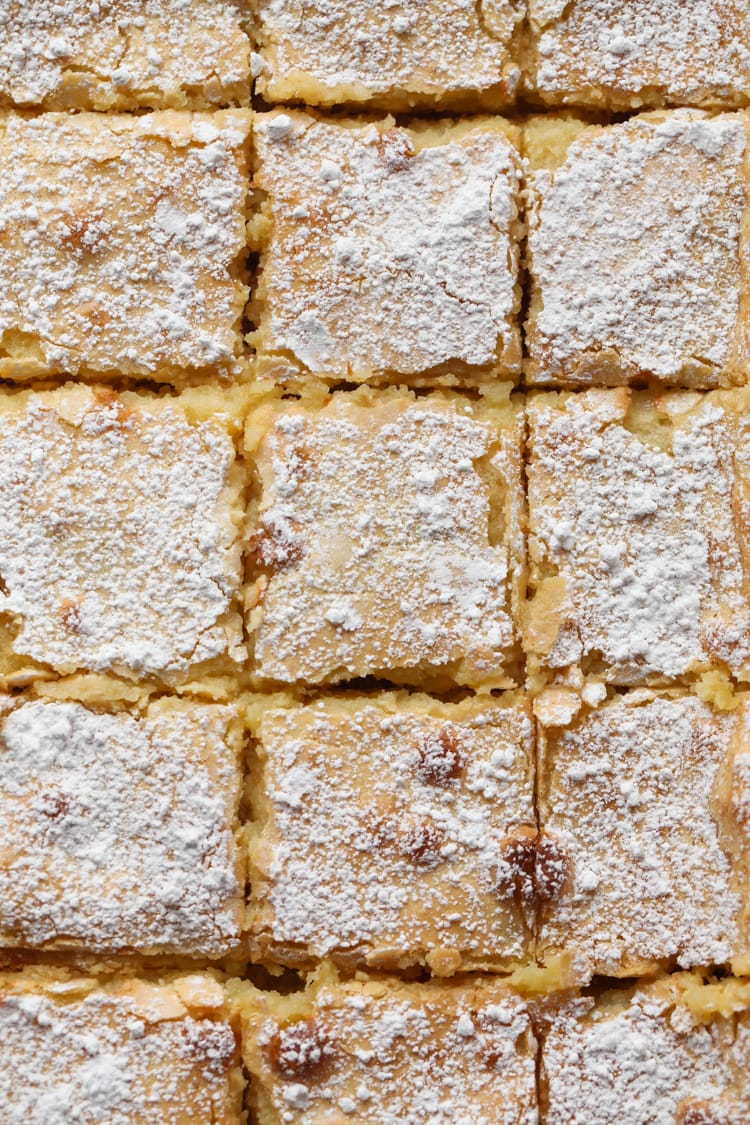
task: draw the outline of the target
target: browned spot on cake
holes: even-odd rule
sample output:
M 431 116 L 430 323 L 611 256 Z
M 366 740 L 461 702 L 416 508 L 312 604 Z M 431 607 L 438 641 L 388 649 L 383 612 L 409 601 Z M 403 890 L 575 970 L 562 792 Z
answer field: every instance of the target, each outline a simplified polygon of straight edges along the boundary
M 288 1079 L 303 1079 L 319 1081 L 325 1076 L 329 1069 L 334 1050 L 334 1045 L 329 1034 L 319 1019 L 312 1017 L 292 1024 L 274 1034 L 263 1049 L 268 1062 L 273 1069 Z
M 261 525 L 252 535 L 248 542 L 248 550 L 257 565 L 276 572 L 292 567 L 300 562 L 304 554 L 302 543 L 298 535 L 302 526 L 296 521 L 289 521 L 288 531 L 277 526 Z
M 59 240 L 64 247 L 75 252 L 92 254 L 102 249 L 106 241 L 107 231 L 107 226 L 100 215 L 84 211 L 77 211 L 63 216 L 58 227 Z
M 427 735 L 419 747 L 419 760 L 417 771 L 421 780 L 426 783 L 437 786 L 447 786 L 451 780 L 457 779 L 463 771 L 464 759 L 459 740 L 456 734 L 446 727 L 441 728 Z
M 533 830 L 520 829 L 517 835 L 508 837 L 501 845 L 502 859 L 496 871 L 496 889 L 502 898 L 516 898 L 527 906 L 540 909 L 557 899 L 569 877 L 569 859 L 557 842 L 545 835 L 538 836 Z
M 63 599 L 57 612 L 66 629 L 73 633 L 79 634 L 81 626 L 81 621 L 79 604 L 75 601 L 71 599 Z
M 377 143 L 379 159 L 388 172 L 396 173 L 406 170 L 414 153 L 413 145 L 407 133 L 397 129 L 391 129 L 380 135 Z
M 694 1102 L 682 1106 L 678 1110 L 676 1121 L 676 1125 L 739 1125 L 739 1119 L 731 1118 L 725 1113 L 712 1107 L 707 1103 L 700 1103 Z
M 417 821 L 408 827 L 398 838 L 399 850 L 419 867 L 427 868 L 435 866 L 442 861 L 441 850 L 445 842 L 445 832 L 431 820 Z
M 67 797 L 62 793 L 58 791 L 41 793 L 41 814 L 51 820 L 57 820 L 66 816 L 70 810 L 70 803 Z

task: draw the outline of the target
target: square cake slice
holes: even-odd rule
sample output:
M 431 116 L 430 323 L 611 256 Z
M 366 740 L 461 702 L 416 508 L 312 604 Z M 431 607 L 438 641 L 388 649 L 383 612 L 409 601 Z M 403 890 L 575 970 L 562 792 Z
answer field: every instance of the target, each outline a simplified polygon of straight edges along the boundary
M 747 1075 L 750 1062 L 750 990 L 746 984 L 730 979 L 708 985 L 697 975 L 682 973 L 630 988 L 613 990 L 550 1004 L 542 1033 L 540 1096 L 548 1125 L 568 1125 L 580 1122 L 593 1125 L 741 1125 L 747 1121 L 750 1087 Z
M 114 978 L 98 985 L 97 980 L 39 968 L 0 976 L 0 1117 L 5 1125 L 20 1125 L 32 1122 L 74 1122 L 78 1125 L 235 1125 L 245 1122 L 242 1106 L 243 1079 L 236 1037 L 222 985 L 211 974 L 169 975 L 153 979 Z
M 467 110 L 503 107 L 514 101 L 520 78 L 520 34 L 526 4 L 511 0 L 403 0 L 378 5 L 361 0 L 255 0 L 256 24 L 253 29 L 258 53 L 256 91 L 268 102 L 297 101 L 313 105 L 357 104 L 404 112 L 416 107 Z
M 418 1125 L 433 1125 L 434 1121 L 474 1122 L 478 1125 L 535 1125 L 537 1118 L 535 1071 L 536 1046 L 527 1003 L 504 982 L 491 976 L 464 977 L 460 983 L 406 983 L 396 978 L 358 979 L 344 982 L 325 970 L 320 972 L 306 992 L 285 996 L 252 990 L 245 998 L 242 1015 L 244 1061 L 251 1076 L 250 1099 L 260 1125 L 322 1125 L 353 1120 L 383 1125 L 398 1121 Z
M 386 695 L 331 697 L 304 705 L 261 697 L 250 707 L 250 730 L 255 743 L 250 788 L 255 814 L 248 833 L 251 894 L 250 929 L 255 957 L 305 967 L 328 955 L 343 964 L 399 969 L 422 963 L 441 976 L 476 968 L 507 969 L 531 959 L 535 896 L 532 867 L 536 842 L 534 799 L 534 735 L 529 702 L 514 694 L 496 701 L 474 696 L 456 704 L 440 703 L 426 696 L 391 693 Z
M 539 819 L 567 865 L 566 883 L 539 925 L 537 953 L 542 958 L 569 953 L 577 979 L 587 982 L 595 974 L 612 977 L 644 975 L 659 969 L 748 963 L 748 787 L 748 752 L 734 754 L 747 741 L 750 709 L 746 695 L 734 699 L 738 709 L 724 712 L 692 695 L 653 695 L 641 691 L 618 696 L 597 708 L 587 709 L 563 726 L 542 728 L 540 735 Z
M 747 298 L 748 285 L 747 122 L 745 114 L 708 115 L 698 110 L 649 113 L 606 128 L 552 117 L 532 119 L 525 132 L 529 167 L 529 264 L 531 295 L 527 326 L 528 355 L 526 377 L 531 384 L 574 386 L 613 385 L 650 379 L 670 384 L 700 388 L 745 383 L 750 369 Z
M 204 114 L 166 112 L 133 116 L 93 114 L 0 115 L 0 379 L 23 380 L 61 372 L 88 377 L 128 376 L 178 384 L 199 376 L 240 377 L 245 365 L 240 327 L 247 291 L 242 279 L 246 252 L 246 207 L 250 110 L 238 110 Z
M 239 607 L 243 474 L 237 460 L 233 431 L 240 422 L 233 418 L 234 398 L 217 391 L 162 397 L 70 384 L 55 391 L 0 393 L 0 683 L 12 687 L 31 679 L 83 670 L 171 682 L 235 671 L 244 655 Z
M 237 948 L 244 923 L 244 870 L 237 841 L 242 732 L 236 709 L 161 698 L 139 711 L 103 711 L 75 702 L 0 696 L 0 945 L 36 949 L 81 949 L 91 952 L 133 951 L 142 954 L 178 954 L 217 958 Z
M 644 106 L 691 105 L 709 108 L 747 105 L 750 100 L 750 10 L 744 0 L 652 0 L 529 0 L 531 54 L 527 84 L 535 97 L 551 105 L 578 105 L 593 109 L 625 110 Z
M 288 382 L 309 372 L 331 382 L 474 383 L 519 374 L 521 354 L 518 319 L 521 293 L 518 277 L 520 158 L 518 129 L 499 118 L 470 118 L 458 123 L 437 121 L 409 128 L 396 127 L 391 119 L 371 123 L 314 117 L 298 112 L 275 112 L 255 116 L 256 166 L 254 184 L 263 197 L 263 219 L 254 229 L 260 252 L 260 272 L 249 314 L 258 327 L 250 338 L 258 350 L 260 370 Z
M 201 109 L 248 102 L 250 81 L 250 45 L 243 26 L 248 14 L 245 0 L 106 0 L 76 0 L 72 4 L 53 0 L 0 0 L 0 54 L 4 62 L 0 74 L 0 103 L 49 109 L 120 110 L 186 108 Z
M 249 630 L 253 638 L 256 676 L 263 682 L 324 684 L 371 675 L 436 691 L 456 684 L 487 688 L 513 686 L 522 674 L 516 625 L 525 579 L 525 514 L 521 465 L 522 415 L 503 385 L 475 401 L 440 391 L 420 398 L 405 390 L 336 392 L 314 401 L 279 400 L 262 406 L 248 418 L 247 447 L 256 469 L 258 494 L 251 511 L 250 583 L 246 593 Z
M 530 537 L 529 546 L 531 599 L 527 606 L 525 636 L 531 672 L 553 680 L 583 674 L 614 683 L 630 685 L 693 681 L 711 668 L 743 680 L 750 678 L 750 607 L 747 594 L 750 515 L 750 398 L 746 389 L 700 394 L 670 391 L 657 395 L 620 388 L 594 390 L 579 394 L 533 394 L 528 403 L 530 454 L 528 466 Z

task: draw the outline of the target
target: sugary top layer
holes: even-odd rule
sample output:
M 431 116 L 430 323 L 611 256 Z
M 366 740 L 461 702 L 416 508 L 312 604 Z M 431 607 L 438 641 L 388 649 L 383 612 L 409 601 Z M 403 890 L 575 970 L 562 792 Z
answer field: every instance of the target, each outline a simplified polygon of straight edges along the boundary
M 256 894 L 266 895 L 271 909 L 263 919 L 277 942 L 306 947 L 316 958 L 335 950 L 391 949 L 414 954 L 415 960 L 432 946 L 458 950 L 469 958 L 523 958 L 527 953 L 527 933 L 518 907 L 520 871 L 517 860 L 525 840 L 513 837 L 513 829 L 535 824 L 533 801 L 533 728 L 525 706 L 487 707 L 461 719 L 458 709 L 430 715 L 404 704 L 399 708 L 362 703 L 360 708 L 342 711 L 335 705 L 265 712 L 258 731 L 270 817 L 260 834 L 268 887 L 255 886 Z
M 230 1090 L 230 1069 L 237 1064 L 235 1037 L 229 1025 L 218 1019 L 196 1017 L 188 1013 L 175 987 L 128 982 L 101 992 L 82 982 L 34 991 L 8 989 L 7 977 L 0 986 L 0 1100 L 4 1125 L 122 1125 L 236 1125 L 239 1119 Z M 182 978 L 177 987 L 222 994 L 216 982 L 197 976 Z
M 5 399 L 0 410 L 0 567 L 5 591 L 0 596 L 0 611 L 13 615 L 18 628 L 14 651 L 61 669 L 117 670 L 140 675 L 185 675 L 193 664 L 226 654 L 241 655 L 239 622 L 229 614 L 239 586 L 239 549 L 232 515 L 239 491 L 232 475 L 236 449 L 220 418 L 190 425 L 176 400 L 105 396 L 78 385 L 58 391 Z
M 509 234 L 517 216 L 518 157 L 506 134 L 481 123 L 467 133 L 419 148 L 408 130 L 392 128 L 382 132 L 374 125 L 350 127 L 319 121 L 301 114 L 275 113 L 255 119 L 260 166 L 255 181 L 268 193 L 274 223 L 269 245 L 265 248 L 261 285 L 268 304 L 261 327 L 263 351 L 289 351 L 300 364 L 323 376 L 361 380 L 377 372 L 414 374 L 454 360 L 474 366 L 491 365 L 513 339 L 517 256 Z
M 539 55 L 535 86 L 550 97 L 570 95 L 570 101 L 581 100 L 592 87 L 616 104 L 638 103 L 637 94 L 649 105 L 664 99 L 674 104 L 744 103 L 750 95 L 750 13 L 744 0 L 607 0 L 530 0 L 529 7 Z
M 0 872 L 0 931 L 6 943 L 39 946 L 50 943 L 100 950 L 127 948 L 220 956 L 238 941 L 244 889 L 238 878 L 236 850 L 232 834 L 239 789 L 238 749 L 228 739 L 229 708 L 194 705 L 154 706 L 143 720 L 125 713 L 101 714 L 75 703 L 31 702 L 15 707 L 8 700 L 0 708 L 0 816 L 3 826 Z
M 604 372 L 608 362 L 626 378 L 644 372 L 674 383 L 687 367 L 698 366 L 707 386 L 733 360 L 740 290 L 740 234 L 746 205 L 743 172 L 747 128 L 742 118 L 731 114 L 708 118 L 696 110 L 637 117 L 609 128 L 587 130 L 570 146 L 564 164 L 554 172 L 543 170 L 533 174 L 530 225 L 531 269 L 541 304 L 532 327 L 530 346 L 536 377 L 577 377 L 589 383 L 584 364 L 598 362 Z
M 33 0 L 0 0 L 0 97 L 18 105 L 112 109 L 143 105 L 155 108 L 228 104 L 249 97 L 249 46 L 240 22 L 246 11 L 243 0 Z
M 543 1054 L 547 1093 L 547 1120 L 554 1125 L 584 1120 L 591 1125 L 610 1125 L 614 1120 L 626 1125 L 730 1125 L 746 1116 L 748 1090 L 742 1076 L 747 1072 L 750 1031 L 746 1016 L 736 1022 L 721 1019 L 706 1025 L 693 1016 L 681 1000 L 679 987 L 674 978 L 638 989 L 629 1003 L 620 1001 L 609 1007 L 586 998 L 556 1010 L 544 1043 Z
M 646 401 L 655 437 L 627 412 L 631 401 L 627 392 L 600 390 L 580 395 L 535 397 L 529 403 L 532 455 L 529 467 L 529 497 L 532 538 L 529 551 L 538 564 L 538 576 L 556 574 L 565 582 L 559 608 L 560 630 L 544 660 L 553 667 L 601 662 L 601 674 L 617 683 L 642 683 L 655 675 L 674 679 L 715 660 L 739 673 L 748 663 L 748 608 L 745 600 L 742 532 L 745 505 L 748 428 L 747 416 L 734 413 L 731 393 L 695 398 L 677 395 Z
M 245 144 L 249 130 L 249 111 L 235 110 L 212 114 L 155 113 L 138 116 L 87 114 L 0 117 L 0 229 L 4 251 L 0 260 L 0 373 L 16 378 L 52 371 L 117 373 L 175 378 L 181 370 L 214 367 L 226 373 L 235 369 L 239 347 L 238 324 L 247 290 L 236 278 L 235 261 L 245 248 Z
M 275 101 L 296 97 L 319 104 L 363 100 L 374 96 L 377 102 L 389 104 L 388 94 L 405 92 L 424 101 L 466 91 L 491 92 L 499 98 L 512 100 L 521 72 L 509 55 L 509 47 L 519 19 L 518 6 L 509 0 L 395 0 L 377 5 L 364 0 L 317 0 L 313 3 L 290 4 L 282 0 L 262 0 L 257 4 L 263 69 L 259 75 L 258 91 Z
M 421 664 L 436 668 L 458 662 L 446 672 L 467 683 L 503 678 L 502 664 L 515 643 L 509 596 L 519 573 L 520 423 L 516 416 L 499 431 L 476 417 L 470 404 L 435 397 L 414 401 L 404 397 L 384 399 L 374 406 L 358 406 L 345 395 L 336 395 L 321 412 L 294 408 L 269 414 L 264 420 L 268 430 L 257 457 L 262 486 L 256 556 L 270 570 L 255 647 L 260 674 L 279 681 L 341 679 L 378 672 L 398 675 Z M 489 542 L 490 492 L 479 466 L 496 475 L 498 494 L 507 498 L 502 531 Z
M 319 992 L 312 1017 L 281 1026 L 272 1018 L 258 1020 L 260 1074 L 281 1120 L 314 1125 L 353 1118 L 379 1125 L 391 1125 L 396 1121 L 414 1125 L 432 1125 L 437 1121 L 471 1121 L 478 1125 L 536 1125 L 534 1045 L 526 1004 L 501 984 L 490 979 L 481 985 L 450 988 L 431 985 L 348 985 Z
M 585 978 L 594 971 L 613 976 L 641 961 L 675 959 L 681 967 L 726 963 L 736 951 L 740 901 L 729 854 L 731 798 L 723 778 L 730 769 L 730 746 L 735 726 L 734 712 L 716 712 L 693 696 L 676 699 L 659 698 L 637 705 L 615 704 L 590 713 L 567 730 L 548 730 L 543 751 L 545 780 L 541 792 L 541 819 L 571 861 L 571 881 L 563 901 L 558 901 L 540 929 L 543 948 L 566 948 L 573 954 Z

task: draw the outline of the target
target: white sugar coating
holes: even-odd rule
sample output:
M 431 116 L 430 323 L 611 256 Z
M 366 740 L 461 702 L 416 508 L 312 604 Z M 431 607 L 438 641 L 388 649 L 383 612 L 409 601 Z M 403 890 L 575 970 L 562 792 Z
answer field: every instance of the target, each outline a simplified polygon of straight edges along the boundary
M 33 990 L 13 989 L 13 978 L 4 977 L 0 994 L 0 1111 L 4 1125 L 152 1125 L 237 1125 L 240 1119 L 230 1080 L 230 1070 L 237 1065 L 233 1028 L 219 1019 L 199 1018 L 189 1015 L 174 991 L 166 985 L 147 985 L 134 981 L 104 992 L 93 989 L 91 982 L 80 981 L 80 996 L 74 982 Z M 184 978 L 199 983 L 202 977 Z
M 728 846 L 731 814 L 730 801 L 721 795 L 722 772 L 729 769 L 730 745 L 734 730 L 734 713 L 716 712 L 693 696 L 675 699 L 657 698 L 636 706 L 621 702 L 593 711 L 567 729 L 549 731 L 542 746 L 545 778 L 540 795 L 540 817 L 547 833 L 562 845 L 572 866 L 570 883 L 541 926 L 539 940 L 543 951 L 568 949 L 584 975 L 636 975 L 644 961 L 674 961 L 681 967 L 727 963 L 738 951 L 739 881 Z
M 657 448 L 645 423 L 642 433 L 629 417 L 630 392 L 602 390 L 578 395 L 532 397 L 529 403 L 531 450 L 529 480 L 531 580 L 541 598 L 537 615 L 541 624 L 553 608 L 560 626 L 555 639 L 542 645 L 544 662 L 553 669 L 580 662 L 615 683 L 641 683 L 657 677 L 676 678 L 720 662 L 742 677 L 748 674 L 750 616 L 745 591 L 743 530 L 748 431 L 745 403 L 739 392 L 718 392 L 699 398 L 661 396 L 658 400 L 635 396 L 636 409 L 662 411 L 652 426 L 671 435 L 671 447 Z M 552 574 L 563 581 L 565 590 L 554 608 L 544 599 L 544 583 Z
M 557 1125 L 586 1121 L 586 1125 L 656 1125 L 727 1124 L 745 1120 L 746 1102 L 734 1100 L 740 1068 L 747 1069 L 747 1026 L 720 1019 L 706 1023 L 693 1016 L 681 1000 L 679 977 L 640 987 L 632 996 L 612 997 L 609 1003 L 586 998 L 556 1009 L 542 1047 L 543 1072 L 547 1089 L 547 1123 Z M 697 1114 L 697 1106 L 707 1111 L 705 1116 Z M 695 1117 L 687 1113 L 692 1106 Z
M 247 13 L 243 0 L 33 0 L 0 0 L 0 100 L 17 104 L 50 108 L 169 108 L 187 105 L 198 108 L 247 100 L 249 91 L 249 46 L 241 24 Z
M 529 9 L 537 53 L 534 86 L 546 98 L 570 103 L 627 105 L 652 104 L 746 104 L 750 96 L 750 11 L 743 0 L 608 0 L 530 0 Z
M 517 243 L 511 235 L 518 217 L 519 161 L 516 149 L 497 123 L 477 121 L 475 127 L 454 131 L 434 127 L 427 146 L 421 147 L 425 134 L 371 125 L 346 126 L 296 113 L 257 116 L 255 130 L 259 164 L 254 181 L 267 195 L 273 224 L 261 258 L 262 271 L 256 296 L 261 322 L 255 341 L 260 353 L 287 353 L 290 360 L 326 378 L 362 381 L 375 376 L 414 376 L 450 363 L 481 369 L 517 370 L 519 359 L 517 319 Z
M 252 924 L 262 943 L 312 959 L 346 951 L 391 967 L 421 961 L 435 950 L 459 951 L 463 967 L 504 964 L 528 958 L 530 931 L 516 897 L 498 887 L 508 864 L 505 843 L 518 826 L 536 826 L 533 795 L 533 730 L 528 705 L 430 708 L 424 696 L 414 705 L 401 695 L 370 704 L 364 699 L 285 709 L 265 708 L 255 731 L 262 765 L 261 829 L 250 855 L 255 912 Z
M 243 1047 L 248 1065 L 276 1115 L 266 1119 L 310 1125 L 353 1120 L 379 1125 L 434 1125 L 438 1122 L 472 1122 L 476 1125 L 536 1125 L 535 1044 L 527 1004 L 496 978 L 465 978 L 462 986 L 404 984 L 392 978 L 386 983 L 355 983 L 321 989 L 315 996 L 311 1018 L 282 1026 L 273 1016 L 273 1008 L 258 997 L 258 1010 L 250 1013 Z M 319 1065 L 297 1065 L 311 1056 L 310 1047 L 319 1049 Z M 280 1061 L 273 1067 L 274 1046 Z
M 287 0 L 258 0 L 256 34 L 265 67 L 255 88 L 268 101 L 301 100 L 310 104 L 330 105 L 339 102 L 365 102 L 391 108 L 407 108 L 415 104 L 504 104 L 513 100 L 521 76 L 513 40 L 521 18 L 520 6 L 510 0 L 397 0 L 375 5 L 364 0 L 317 0 L 294 3 Z
M 220 956 L 238 944 L 243 917 L 243 893 L 233 835 L 239 792 L 238 746 L 229 738 L 230 708 L 195 705 L 154 705 L 144 718 L 125 713 L 99 714 L 77 703 L 29 702 L 16 706 L 7 699 L 0 704 L 0 817 L 3 827 L 0 867 L 0 935 L 5 945 L 103 950 L 129 949 Z
M 255 456 L 262 488 L 258 517 L 262 553 L 272 572 L 249 623 L 255 631 L 255 655 L 258 674 L 271 680 L 323 682 L 376 673 L 399 680 L 440 676 L 460 683 L 508 686 L 514 673 L 504 666 L 518 657 L 512 610 L 518 599 L 524 567 L 519 415 L 508 411 L 497 415 L 478 404 L 436 396 L 414 400 L 405 394 L 380 398 L 367 405 L 346 394 L 337 394 L 318 411 L 283 404 L 263 418 L 267 434 Z M 501 512 L 493 510 L 487 471 Z
M 13 652 L 50 665 L 62 673 L 80 669 L 184 679 L 191 668 L 216 659 L 242 659 L 241 622 L 234 606 L 241 578 L 236 510 L 240 496 L 233 441 L 220 417 L 191 424 L 180 408 L 180 401 L 132 395 L 101 397 L 93 389 L 69 386 L 59 391 L 7 396 L 0 401 L 0 573 L 4 582 L 0 610 L 14 625 Z
M 532 172 L 529 226 L 531 269 L 534 287 L 529 344 L 532 382 L 621 382 L 646 373 L 666 381 L 702 386 L 744 379 L 748 358 L 739 338 L 739 298 L 741 287 L 741 232 L 746 209 L 743 164 L 746 145 L 746 121 L 739 115 L 704 116 L 699 110 L 642 116 L 605 129 L 588 129 L 570 145 L 562 168 Z
M 176 382 L 187 373 L 209 370 L 228 377 L 240 370 L 241 341 L 238 328 L 247 291 L 239 278 L 239 258 L 245 251 L 246 144 L 250 125 L 249 111 L 237 110 L 206 114 L 167 112 L 136 116 L 92 114 L 44 114 L 29 118 L 12 113 L 0 117 L 0 233 L 4 242 L 0 268 L 0 376 L 20 380 L 50 372 L 146 376 Z

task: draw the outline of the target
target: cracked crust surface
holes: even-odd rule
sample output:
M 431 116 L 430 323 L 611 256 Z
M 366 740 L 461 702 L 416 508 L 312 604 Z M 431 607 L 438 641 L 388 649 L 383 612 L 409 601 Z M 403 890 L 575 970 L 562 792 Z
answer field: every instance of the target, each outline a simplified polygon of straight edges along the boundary
M 190 408 L 199 398 L 152 396 L 70 384 L 56 391 L 8 393 L 0 397 L 0 617 L 3 643 L 0 653 L 0 674 L 7 685 L 82 670 L 117 673 L 130 679 L 157 680 L 173 684 L 205 674 L 231 673 L 244 657 L 239 609 L 242 480 L 231 430 L 231 400 L 216 392 L 208 396 L 204 418 Z
M 361 104 L 394 111 L 406 111 L 416 106 L 460 110 L 503 107 L 514 101 L 521 76 L 518 39 L 525 6 L 517 0 L 400 0 L 378 5 L 361 0 L 301 0 L 291 3 L 280 0 L 256 0 L 256 39 L 259 59 L 256 91 L 268 102 L 300 101 L 312 105 Z
M 242 25 L 248 14 L 244 0 L 91 0 L 0 0 L 0 103 L 57 110 L 120 110 L 184 108 L 201 109 L 223 105 L 246 104 L 250 96 L 249 44 Z
M 178 384 L 200 375 L 226 379 L 240 377 L 245 370 L 239 324 L 247 294 L 241 267 L 246 245 L 245 210 L 250 110 L 228 110 L 209 115 L 170 112 L 132 116 L 108 114 L 44 114 L 28 118 L 11 112 L 0 116 L 0 247 L 0 378 L 23 380 L 60 372 L 89 377 L 131 376 Z
M 237 844 L 241 730 L 235 709 L 164 699 L 153 702 L 142 711 L 99 711 L 76 702 L 0 697 L 0 815 L 4 827 L 0 849 L 0 941 L 5 947 L 103 952 L 134 950 L 140 954 L 179 954 L 217 958 L 237 948 L 244 923 L 244 875 Z
M 478 687 L 506 687 L 517 683 L 520 651 L 515 623 L 525 583 L 524 506 L 521 477 L 522 416 L 507 387 L 497 389 L 495 403 L 486 398 L 472 401 L 440 391 L 418 399 L 406 390 L 339 392 L 325 396 L 316 407 L 283 400 L 264 406 L 248 420 L 248 450 L 258 477 L 258 498 L 251 513 L 251 566 L 246 598 L 256 677 L 265 683 L 329 683 L 370 675 L 441 690 L 456 684 Z
M 239 1125 L 246 1120 L 241 1108 L 243 1082 L 237 1044 L 223 988 L 216 978 L 208 974 L 166 975 L 152 979 L 118 977 L 102 982 L 57 970 L 30 969 L 22 973 L 0 975 L 0 1103 L 6 1125 L 27 1125 L 32 1121 L 89 1125 L 154 1125 Z
M 516 376 L 520 369 L 518 256 L 520 163 L 517 130 L 500 119 L 481 118 L 409 129 L 396 128 L 390 119 L 376 123 L 325 121 L 302 113 L 277 111 L 255 117 L 256 187 L 265 194 L 266 225 L 260 237 L 261 269 L 250 310 L 258 326 L 251 338 L 259 353 L 260 369 L 283 381 L 310 372 L 330 381 L 471 384 L 502 375 Z
M 532 288 L 527 330 L 529 354 L 525 373 L 530 384 L 582 386 L 620 384 L 650 378 L 669 384 L 702 388 L 746 382 L 750 361 L 747 336 L 747 122 L 744 114 L 707 115 L 696 109 L 643 115 L 609 127 L 591 126 L 579 129 L 571 141 L 563 124 L 560 151 L 554 151 L 555 119 L 537 119 L 526 132 L 529 169 L 529 268 Z

